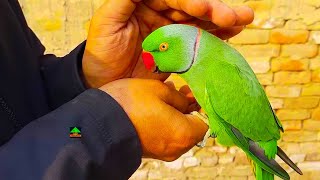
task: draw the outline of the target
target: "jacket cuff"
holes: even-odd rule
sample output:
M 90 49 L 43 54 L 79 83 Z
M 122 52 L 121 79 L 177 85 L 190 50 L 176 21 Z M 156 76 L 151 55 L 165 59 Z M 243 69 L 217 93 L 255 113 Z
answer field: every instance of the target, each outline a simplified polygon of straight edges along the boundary
M 53 55 L 46 55 L 43 57 L 41 70 L 45 81 L 47 90 L 49 94 L 49 102 L 52 109 L 54 109 L 69 101 L 81 93 L 86 90 L 86 88 L 81 78 L 82 68 L 82 59 L 85 47 L 85 42 L 83 42 L 67 55 L 61 58 L 58 58 Z
M 141 145 L 135 129 L 129 118 L 120 105 L 108 94 L 98 89 L 89 89 L 77 97 L 77 101 L 83 105 L 84 109 L 86 109 L 92 117 L 92 121 L 88 121 L 82 122 L 83 130 L 92 130 L 97 132 L 100 136 L 100 138 L 92 136 L 86 137 L 87 132 L 82 131 L 83 136 L 87 139 L 85 142 L 95 142 L 95 144 L 99 144 L 103 147 L 112 147 L 108 150 L 96 151 L 101 148 L 88 145 L 87 147 L 90 152 L 96 152 L 95 157 L 105 165 L 99 166 L 103 168 L 95 171 L 95 175 L 99 177 L 104 177 L 107 179 L 128 179 L 137 169 L 141 163 L 142 153 Z M 109 173 L 108 169 L 113 169 L 113 171 Z M 87 134 L 93 134 L 91 131 Z M 123 172 L 128 172 L 128 174 L 124 174 Z M 100 140 L 100 143 L 96 142 Z

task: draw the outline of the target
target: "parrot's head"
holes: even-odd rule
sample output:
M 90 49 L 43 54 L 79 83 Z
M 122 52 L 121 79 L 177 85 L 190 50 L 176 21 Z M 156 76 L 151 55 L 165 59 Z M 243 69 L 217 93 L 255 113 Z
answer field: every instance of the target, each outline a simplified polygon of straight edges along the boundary
M 168 73 L 183 73 L 189 70 L 193 63 L 196 51 L 198 45 L 200 29 L 192 26 L 179 24 L 172 24 L 160 28 L 151 33 L 143 42 L 142 46 L 143 50 L 142 57 L 144 63 L 147 69 L 152 70 L 159 73 L 161 72 Z

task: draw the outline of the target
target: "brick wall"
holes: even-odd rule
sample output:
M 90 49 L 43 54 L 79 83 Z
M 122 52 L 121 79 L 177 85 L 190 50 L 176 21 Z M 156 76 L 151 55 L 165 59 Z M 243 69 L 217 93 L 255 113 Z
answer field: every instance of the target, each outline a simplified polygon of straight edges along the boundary
M 231 5 L 247 4 L 255 10 L 255 20 L 239 35 L 228 41 L 242 53 L 256 73 L 268 96 L 278 116 L 282 121 L 285 131 L 279 144 L 303 171 L 305 175 L 299 176 L 277 159 L 288 171 L 293 179 L 319 179 L 320 175 L 320 108 L 319 104 L 320 94 L 320 56 L 318 55 L 320 40 L 320 0 L 226 0 L 225 2 Z M 20 0 L 30 26 L 35 31 L 47 48 L 47 52 L 63 55 L 85 39 L 90 19 L 95 9 L 104 1 L 102 0 Z M 148 159 L 144 159 L 138 171 L 133 175 L 132 179 L 240 179 L 254 179 L 250 166 L 244 153 L 237 148 L 225 148 L 216 144 L 213 139 L 204 149 L 194 148 L 174 162 L 164 162 Z M 178 77 L 174 75 L 169 78 L 175 81 L 178 87 L 186 83 Z

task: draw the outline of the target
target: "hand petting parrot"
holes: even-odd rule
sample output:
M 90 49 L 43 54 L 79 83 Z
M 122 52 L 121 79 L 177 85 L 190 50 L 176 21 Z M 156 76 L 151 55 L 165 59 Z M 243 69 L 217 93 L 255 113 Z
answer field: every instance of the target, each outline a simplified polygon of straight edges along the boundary
M 149 35 L 144 41 L 142 45 L 143 51 L 142 57 L 146 68 L 159 73 L 177 73 L 187 82 L 200 106 L 205 110 L 207 117 L 201 114 L 193 113 L 204 119 L 208 118 L 209 130 L 204 138 L 204 142 L 209 136 L 217 138 L 217 141 L 224 146 L 231 146 L 235 145 L 241 148 L 253 162 L 256 179 L 261 180 L 270 180 L 274 179 L 274 175 L 286 180 L 290 178 L 287 172 L 274 160 L 277 155 L 299 174 L 303 174 L 300 170 L 277 145 L 277 142 L 280 138 L 280 130 L 283 131 L 283 127 L 273 111 L 263 88 L 258 81 L 254 73 L 246 61 L 237 51 L 215 36 L 197 27 L 179 24 L 174 24 L 159 28 Z

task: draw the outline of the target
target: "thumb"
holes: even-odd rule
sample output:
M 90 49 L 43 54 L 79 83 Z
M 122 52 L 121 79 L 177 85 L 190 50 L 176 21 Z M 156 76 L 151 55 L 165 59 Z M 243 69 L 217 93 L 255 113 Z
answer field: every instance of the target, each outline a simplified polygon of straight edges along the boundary
M 188 114 L 186 115 L 185 115 L 189 121 L 188 121 L 190 124 L 190 128 L 189 132 L 192 132 L 191 137 L 194 137 L 190 139 L 194 141 L 191 143 L 195 144 L 198 143 L 203 140 L 203 138 L 205 135 L 209 127 L 208 126 L 205 122 L 198 117 L 193 115 Z
M 97 14 L 97 18 L 103 22 L 110 24 L 111 23 L 123 23 L 127 22 L 130 17 L 135 9 L 136 7 L 136 3 L 140 2 L 142 0 L 106 0 L 104 4 L 98 9 Z

